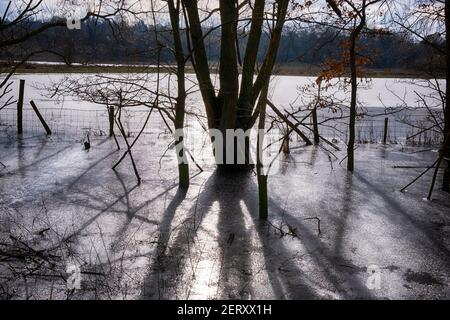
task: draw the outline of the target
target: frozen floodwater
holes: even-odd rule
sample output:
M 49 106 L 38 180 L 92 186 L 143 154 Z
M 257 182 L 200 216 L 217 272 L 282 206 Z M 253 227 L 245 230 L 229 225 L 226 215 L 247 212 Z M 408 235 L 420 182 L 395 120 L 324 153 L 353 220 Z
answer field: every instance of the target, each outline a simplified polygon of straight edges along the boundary
M 25 102 L 35 101 L 55 134 L 44 138 L 40 125 L 26 103 L 24 112 L 25 134 L 19 139 L 15 134 L 15 110 L 12 106 L 0 112 L 0 122 L 6 130 L 0 132 L 0 298 L 20 299 L 213 299 L 217 298 L 260 299 L 330 298 L 335 299 L 366 298 L 399 299 L 414 298 L 449 298 L 450 271 L 448 197 L 436 189 L 433 201 L 424 201 L 430 182 L 430 175 L 426 176 L 404 193 L 398 191 L 436 158 L 434 150 L 391 145 L 359 145 L 356 151 L 356 172 L 351 176 L 339 163 L 345 152 L 339 151 L 332 163 L 321 148 L 300 146 L 293 138 L 291 155 L 282 158 L 278 170 L 269 177 L 270 214 L 268 223 L 263 223 L 258 220 L 256 179 L 253 173 L 230 176 L 218 175 L 211 161 L 211 151 L 197 121 L 187 118 L 187 142 L 200 147 L 194 153 L 204 171 L 200 173 L 191 162 L 191 187 L 186 191 L 178 190 L 175 151 L 169 146 L 172 138 L 157 115 L 152 116 L 144 134 L 134 149 L 134 155 L 144 182 L 138 187 L 128 158 L 114 171 L 110 169 L 124 151 L 117 151 L 114 140 L 102 136 L 108 127 L 106 108 L 68 96 L 63 101 L 44 97 L 43 91 L 35 89 L 59 80 L 63 75 L 33 75 L 17 75 L 12 89 L 17 90 L 19 77 L 26 80 Z M 367 88 L 361 88 L 360 103 L 371 110 L 381 110 L 381 102 L 390 108 L 399 103 L 399 95 L 409 106 L 414 106 L 414 96 L 401 92 L 412 92 L 412 84 L 394 79 L 374 79 Z M 298 100 L 299 90 L 314 78 L 279 76 L 272 81 L 271 99 L 283 108 L 309 102 Z M 358 121 L 357 141 L 379 142 L 377 123 Z M 124 126 L 133 138 L 141 126 L 147 110 L 139 109 L 125 115 Z M 393 127 L 389 132 L 391 140 L 412 133 L 408 129 Z M 91 132 L 92 146 L 89 152 L 84 151 L 80 140 L 87 131 Z M 188 99 L 189 108 L 201 109 L 199 94 L 195 91 Z M 333 137 L 332 132 L 322 128 L 321 134 Z M 342 134 L 335 141 L 344 149 Z M 75 278 L 81 289 L 71 290 Z
M 422 80 L 387 78 L 376 78 L 368 80 L 359 81 L 359 100 L 362 105 L 369 108 L 386 106 L 393 107 L 404 102 L 412 107 L 416 106 L 417 97 L 414 91 L 425 96 L 433 94 L 432 88 L 427 88 Z M 18 89 L 18 80 L 23 78 L 26 82 L 25 101 L 33 100 L 45 102 L 43 107 L 60 107 L 80 109 L 103 109 L 92 103 L 81 101 L 75 97 L 68 97 L 63 101 L 59 101 L 48 99 L 43 99 L 41 95 L 47 91 L 38 89 L 58 82 L 68 76 L 72 79 L 81 79 L 84 77 L 93 78 L 97 74 L 42 74 L 34 73 L 32 74 L 17 74 L 12 77 L 16 84 L 12 86 L 12 93 L 17 95 Z M 310 95 L 305 95 L 304 87 L 315 83 L 316 77 L 298 76 L 280 76 L 272 76 L 271 85 L 270 96 L 275 103 L 283 107 L 287 107 L 292 104 L 296 106 L 310 102 Z M 349 90 L 344 91 L 342 88 L 330 88 L 326 93 L 337 92 L 339 98 L 349 97 Z M 122 74 L 102 74 L 114 78 L 133 77 L 133 79 L 138 78 L 147 78 L 145 76 Z M 189 100 L 191 104 L 200 104 L 200 92 L 193 92 Z M 187 83 L 191 85 L 195 83 L 195 76 L 191 74 L 187 74 Z M 168 76 L 163 74 L 161 84 L 162 87 L 167 87 Z M 439 80 L 440 87 L 445 86 L 445 80 Z M 155 74 L 151 79 L 157 79 Z M 171 79 L 172 83 L 176 80 Z
M 431 107 L 436 106 L 435 110 L 439 110 L 439 98 L 433 90 L 425 86 L 420 80 L 406 79 L 373 79 L 367 82 L 361 81 L 359 91 L 359 111 L 379 116 L 358 119 L 357 123 L 356 138 L 358 142 L 366 143 L 381 142 L 383 138 L 385 117 L 389 118 L 388 142 L 397 143 L 404 143 L 407 137 L 413 137 L 412 143 L 438 144 L 442 135 L 436 130 L 423 132 L 422 128 L 433 125 L 433 120 L 424 108 L 405 111 L 385 116 L 385 108 L 393 108 L 406 105 L 412 109 L 418 107 L 416 92 L 425 96 Z M 29 105 L 30 100 L 35 101 L 40 111 L 54 133 L 71 137 L 90 131 L 94 134 L 106 134 L 109 128 L 107 111 L 105 106 L 82 100 L 72 94 L 64 94 L 64 97 L 52 95 L 48 88 L 60 83 L 66 76 L 81 82 L 91 80 L 100 75 L 90 74 L 23 74 L 14 76 L 11 95 L 17 96 L 20 78 L 25 80 L 24 130 L 33 133 L 41 133 L 43 129 Z M 274 76 L 271 82 L 270 98 L 280 109 L 293 110 L 307 107 L 317 90 L 304 88 L 314 82 L 314 77 L 287 76 Z M 344 118 L 324 123 L 320 127 L 321 135 L 333 139 L 347 141 L 347 109 L 343 107 L 343 114 L 326 108 L 318 110 L 319 122 L 332 118 L 344 116 Z M 126 131 L 134 134 L 140 130 L 148 110 L 144 107 L 134 107 L 124 110 L 123 122 Z M 200 95 L 194 83 L 194 75 L 188 75 L 188 82 L 191 92 L 187 101 L 188 110 L 198 114 L 204 113 Z M 15 105 L 3 109 L 0 113 L 0 129 L 9 126 L 12 130 L 16 124 L 17 111 Z M 154 75 L 107 74 L 108 79 L 132 77 L 132 83 L 141 80 L 146 87 L 155 86 Z M 348 104 L 349 91 L 338 88 L 322 92 L 322 96 L 332 95 Z M 156 128 L 160 129 L 164 124 L 154 116 L 145 130 L 146 133 L 154 133 Z M 176 85 L 167 75 L 163 73 L 161 85 L 163 90 Z M 187 127 L 199 121 L 197 117 L 187 117 Z M 307 115 L 307 111 L 297 115 L 300 118 Z M 439 81 L 442 87 L 445 81 Z M 437 111 L 436 118 L 441 117 Z M 3 99 L 8 99 L 9 95 Z
M 356 172 L 350 175 L 336 160 L 331 164 L 326 154 L 318 147 L 293 148 L 291 155 L 283 159 L 279 172 L 269 178 L 269 223 L 258 221 L 256 177 L 252 173 L 236 176 L 218 175 L 210 165 L 200 174 L 191 163 L 191 186 L 186 192 L 178 189 L 173 149 L 160 158 L 165 150 L 155 150 L 155 143 L 146 137 L 137 144 L 134 154 L 144 182 L 137 186 L 128 158 L 115 172 L 110 168 L 120 156 L 112 139 L 94 138 L 90 152 L 83 151 L 81 144 L 54 136 L 28 135 L 19 139 L 14 135 L 0 135 L 0 160 L 6 167 L 0 167 L 0 298 L 57 299 L 185 299 L 237 298 L 242 299 L 295 299 L 299 298 L 342 299 L 358 298 L 407 299 L 450 298 L 450 236 L 449 196 L 436 190 L 433 201 L 424 201 L 430 182 L 428 175 L 403 193 L 398 191 L 423 169 L 406 169 L 393 166 L 428 167 L 434 160 L 437 154 L 423 149 L 397 146 L 360 145 L 356 152 Z M 72 276 L 70 266 L 80 268 L 81 290 L 67 291 L 67 280 Z M 340 160 L 345 154 L 336 152 Z

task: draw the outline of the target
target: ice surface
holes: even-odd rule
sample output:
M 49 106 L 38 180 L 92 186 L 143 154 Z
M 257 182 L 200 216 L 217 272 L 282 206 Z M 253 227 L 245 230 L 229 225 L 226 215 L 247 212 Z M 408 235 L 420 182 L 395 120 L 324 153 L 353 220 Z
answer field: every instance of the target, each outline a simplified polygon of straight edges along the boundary
M 112 139 L 105 138 L 94 139 L 92 149 L 86 153 L 80 144 L 57 136 L 27 135 L 23 138 L 1 135 L 0 140 L 0 160 L 6 167 L 0 170 L 0 252 L 5 252 L 10 246 L 28 253 L 26 260 L 0 257 L 0 295 L 10 298 L 135 299 L 208 299 L 215 298 L 264 299 L 326 298 L 339 299 L 359 298 L 406 299 L 450 298 L 449 197 L 437 190 L 432 201 L 422 201 L 429 187 L 430 176 L 425 177 L 402 194 L 399 190 L 423 169 L 392 168 L 395 166 L 427 166 L 433 162 L 435 154 L 421 149 L 395 146 L 361 145 L 356 152 L 356 171 L 352 176 L 336 160 L 331 165 L 327 155 L 318 147 L 293 148 L 291 155 L 283 159 L 280 171 L 269 179 L 270 212 L 268 224 L 258 220 L 256 178 L 252 173 L 232 176 L 219 175 L 208 165 L 202 174 L 191 164 L 191 185 L 188 191 L 178 190 L 173 150 L 166 153 L 145 137 L 136 147 L 134 154 L 144 182 L 138 187 L 128 159 L 115 172 L 110 168 L 121 155 Z M 82 290 L 66 291 L 67 265 L 80 265 Z M 320 218 L 320 235 L 316 220 L 310 217 Z M 344 152 L 336 152 L 340 160 Z
M 369 108 L 386 106 L 393 107 L 399 104 L 404 100 L 406 104 L 412 107 L 416 107 L 417 96 L 414 91 L 425 96 L 433 93 L 433 89 L 424 86 L 423 80 L 387 78 L 374 78 L 366 82 L 366 80 L 360 80 L 359 85 L 359 100 L 364 106 Z M 283 107 L 287 107 L 291 104 L 299 104 L 301 100 L 308 102 L 308 98 L 302 97 L 302 88 L 315 82 L 315 77 L 297 76 L 272 76 L 270 95 L 274 103 Z M 35 74 L 19 74 L 12 77 L 15 83 L 11 88 L 13 89 L 13 94 L 18 92 L 18 80 L 22 79 L 26 80 L 25 101 L 34 100 L 39 101 L 42 99 L 41 92 L 35 88 L 55 83 L 67 76 L 75 79 L 85 77 L 92 77 L 96 74 Z M 67 108 L 74 108 L 91 109 L 96 107 L 94 103 L 83 102 L 81 105 L 79 100 L 74 97 L 66 97 L 65 102 L 63 106 Z M 349 97 L 349 91 L 345 92 L 340 89 L 330 89 L 329 92 L 338 92 L 338 97 Z M 200 92 L 196 92 L 191 95 L 190 101 L 200 101 Z M 53 101 L 45 98 L 43 107 L 52 106 Z M 195 76 L 191 74 L 187 74 L 188 84 L 194 81 Z M 114 77 L 123 77 L 125 74 L 111 74 L 107 76 Z M 439 80 L 440 87 L 445 87 L 445 80 Z M 164 80 L 161 86 L 165 86 Z M 56 104 L 61 107 L 61 103 Z M 334 84 L 337 80 L 332 81 Z
M 359 145 L 356 151 L 356 173 L 350 175 L 339 163 L 346 151 L 337 151 L 333 162 L 321 148 L 300 146 L 293 136 L 290 156 L 283 157 L 277 172 L 269 178 L 269 223 L 261 223 L 258 218 L 256 177 L 251 173 L 224 177 L 216 173 L 208 140 L 194 120 L 187 123 L 187 144 L 201 146 L 194 154 L 204 170 L 201 174 L 191 162 L 191 187 L 186 191 L 178 190 L 175 151 L 169 146 L 173 138 L 156 115 L 152 117 L 145 133 L 134 149 L 134 156 L 143 179 L 142 185 L 137 185 L 128 157 L 114 172 L 111 168 L 124 151 L 116 151 L 115 141 L 97 133 L 91 136 L 92 148 L 84 152 L 81 142 L 85 131 L 107 128 L 106 108 L 68 96 L 62 101 L 46 98 L 35 88 L 59 80 L 63 75 L 32 75 L 15 76 L 13 89 L 17 90 L 19 77 L 27 80 L 25 103 L 34 99 L 55 134 L 46 138 L 33 113 L 25 105 L 25 135 L 20 138 L 15 135 L 15 108 L 0 111 L 0 122 L 12 126 L 0 131 L 0 298 L 61 299 L 182 299 L 235 298 L 239 299 L 356 298 L 407 299 L 450 298 L 449 209 L 450 199 L 436 188 L 433 201 L 423 201 L 430 184 L 430 175 L 425 176 L 404 193 L 398 191 L 435 160 L 436 153 L 429 149 L 407 147 L 400 145 Z M 368 88 L 360 89 L 360 100 L 368 108 L 381 107 L 379 98 L 389 107 L 400 103 L 399 96 L 414 107 L 413 84 L 397 79 L 374 79 Z M 298 88 L 313 81 L 313 78 L 276 76 L 272 82 L 271 99 L 284 108 L 297 101 Z M 82 290 L 67 291 L 71 265 L 80 267 Z M 124 121 L 126 129 L 134 134 L 141 127 L 145 109 L 139 115 Z M 201 108 L 198 92 L 189 97 L 189 106 Z M 335 142 L 346 150 L 341 138 Z

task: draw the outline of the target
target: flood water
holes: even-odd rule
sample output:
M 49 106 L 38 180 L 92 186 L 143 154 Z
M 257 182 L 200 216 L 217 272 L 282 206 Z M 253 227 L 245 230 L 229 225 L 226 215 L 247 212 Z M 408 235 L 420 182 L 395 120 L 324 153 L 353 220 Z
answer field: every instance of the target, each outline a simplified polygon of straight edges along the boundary
M 23 74 L 15 76 L 11 94 L 17 94 L 19 85 L 17 80 L 22 79 L 26 80 L 24 119 L 24 130 L 32 132 L 41 132 L 42 128 L 29 104 L 30 99 L 34 101 L 54 132 L 67 135 L 82 134 L 89 130 L 101 134 L 107 132 L 109 127 L 107 111 L 105 105 L 94 103 L 70 92 L 60 95 L 52 95 L 54 89 L 65 77 L 84 83 L 96 80 L 105 82 L 105 77 L 138 83 L 150 88 L 155 88 L 156 75 L 90 74 Z M 418 103 L 418 94 L 424 95 L 430 106 L 439 117 L 441 105 L 437 93 L 422 80 L 378 78 L 369 80 L 361 80 L 358 97 L 359 112 L 369 115 L 359 119 L 357 123 L 357 140 L 364 143 L 371 142 L 380 142 L 383 138 L 385 117 L 390 119 L 388 140 L 393 143 L 405 142 L 406 138 L 420 132 L 422 127 L 434 124 L 427 110 Z M 271 82 L 270 99 L 282 110 L 290 111 L 308 108 L 318 88 L 310 86 L 315 83 L 315 77 L 290 76 L 274 76 Z M 322 97 L 333 98 L 337 103 L 330 108 L 318 109 L 319 123 L 330 118 L 345 118 L 322 123 L 320 130 L 322 136 L 347 141 L 347 120 L 349 100 L 349 90 L 338 86 L 321 93 Z M 146 107 L 135 106 L 124 111 L 123 121 L 127 132 L 134 133 L 140 131 L 148 111 Z M 189 90 L 187 105 L 188 110 L 203 117 L 204 113 L 202 101 L 194 80 L 194 75 L 188 75 L 187 82 Z M 15 106 L 9 106 L 0 112 L 0 125 L 14 126 L 16 122 L 16 113 Z M 414 137 L 414 143 L 439 143 L 440 136 L 438 130 L 432 130 Z M 152 133 L 164 131 L 164 124 L 158 115 L 154 115 L 143 132 Z M 176 84 L 173 77 L 161 74 L 160 91 L 175 93 Z M 202 118 L 188 116 L 186 126 L 201 130 L 197 122 Z M 386 115 L 394 108 L 403 108 L 408 106 L 408 110 Z M 304 111 L 295 116 L 301 118 L 309 114 Z M 140 99 L 148 101 L 153 98 L 145 95 Z M 438 82 L 442 88 L 446 81 L 442 80 Z M 107 85 L 99 87 L 106 91 Z M 306 134 L 312 134 L 306 128 Z M 271 119 L 267 120 L 269 126 Z M 305 123 L 310 123 L 309 118 Z
M 125 151 L 117 149 L 114 140 L 104 135 L 94 136 L 90 151 L 83 150 L 82 140 L 84 131 L 104 129 L 104 108 L 69 97 L 63 102 L 44 97 L 35 87 L 62 75 L 19 75 L 27 81 L 26 101 L 34 99 L 56 133 L 47 137 L 31 113 L 27 116 L 29 127 L 21 138 L 15 134 L 14 108 L 0 111 L 0 121 L 12 125 L 0 131 L 0 249 L 11 255 L 0 261 L 0 298 L 15 299 L 376 299 L 450 299 L 450 224 L 448 195 L 436 188 L 432 201 L 425 201 L 432 175 L 426 175 L 404 193 L 399 190 L 436 160 L 436 148 L 394 144 L 359 144 L 356 153 L 355 174 L 348 173 L 345 168 L 345 143 L 336 141 L 340 149 L 331 155 L 320 146 L 305 146 L 294 137 L 290 154 L 280 156 L 278 169 L 269 176 L 269 218 L 267 222 L 259 221 L 257 180 L 253 172 L 222 176 L 209 161 L 212 151 L 207 145 L 202 146 L 201 171 L 190 161 L 191 184 L 188 190 L 178 189 L 175 150 L 169 146 L 173 139 L 157 115 L 152 117 L 145 134 L 132 150 L 143 183 L 137 185 L 129 157 L 115 170 L 110 169 Z M 275 77 L 272 100 L 285 107 L 296 98 L 295 88 L 312 78 L 292 77 Z M 364 91 L 369 106 L 378 107 L 377 98 L 381 93 L 390 104 L 395 101 L 383 87 L 392 87 L 400 82 L 390 79 L 376 79 L 371 88 Z M 72 274 L 72 270 L 79 270 L 81 289 L 69 290 L 66 281 Z M 197 145 L 202 145 L 202 129 L 192 119 L 188 126 Z M 130 132 L 141 123 L 145 110 L 130 119 Z M 16 252 L 25 254 L 25 259 L 14 259 Z M 195 93 L 190 98 L 191 109 L 196 100 Z

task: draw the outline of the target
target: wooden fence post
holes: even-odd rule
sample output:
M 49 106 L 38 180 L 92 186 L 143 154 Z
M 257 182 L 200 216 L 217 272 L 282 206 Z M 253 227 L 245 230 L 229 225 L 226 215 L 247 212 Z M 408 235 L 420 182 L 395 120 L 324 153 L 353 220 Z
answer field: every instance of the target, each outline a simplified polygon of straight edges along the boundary
M 317 108 L 315 107 L 312 111 L 313 126 L 314 142 L 316 145 L 320 143 L 320 139 L 318 125 L 317 112 Z
M 41 123 L 46 131 L 47 135 L 51 135 L 52 133 L 50 129 L 40 113 L 34 102 L 35 101 L 30 101 L 30 103 L 32 107 L 39 119 Z
M 17 130 L 18 134 L 22 134 L 23 132 L 23 106 L 24 94 L 25 84 L 25 80 L 20 80 L 19 95 L 17 106 Z
M 114 108 L 113 106 L 109 106 L 108 108 L 109 122 L 109 137 L 113 137 L 114 135 Z
M 386 117 L 385 119 L 384 126 L 384 131 L 383 144 L 386 144 L 387 141 L 388 127 L 389 118 Z

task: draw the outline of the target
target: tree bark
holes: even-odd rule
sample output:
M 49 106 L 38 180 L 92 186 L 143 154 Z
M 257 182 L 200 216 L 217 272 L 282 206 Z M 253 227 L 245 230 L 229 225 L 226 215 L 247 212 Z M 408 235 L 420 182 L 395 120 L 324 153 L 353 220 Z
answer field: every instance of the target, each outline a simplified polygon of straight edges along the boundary
M 290 141 L 289 134 L 287 134 L 284 138 L 282 144 L 282 150 L 284 154 L 290 154 Z
M 185 77 L 185 61 L 181 39 L 180 27 L 179 26 L 180 2 L 178 1 L 176 7 L 173 0 L 168 0 L 168 4 L 171 23 L 174 42 L 175 55 L 177 63 L 177 96 L 175 110 L 175 129 L 183 134 L 177 135 L 175 143 L 177 152 L 179 152 L 178 157 L 183 160 L 178 164 L 179 178 L 179 188 L 187 188 L 190 182 L 189 173 L 189 166 L 187 162 L 187 157 L 185 156 L 184 143 L 184 134 L 185 108 L 186 100 Z
M 267 181 L 268 175 L 263 173 L 263 168 L 262 155 L 264 139 L 265 121 L 267 100 L 268 88 L 268 82 L 263 89 L 260 96 L 257 108 L 259 109 L 259 116 L 258 129 L 259 129 L 257 141 L 257 163 L 256 167 L 257 171 L 258 188 L 259 200 L 259 218 L 265 221 L 268 217 L 268 198 Z
M 281 38 L 282 32 L 286 18 L 287 10 L 289 4 L 289 0 L 278 0 L 277 20 L 275 28 L 272 33 L 272 36 L 269 43 L 269 46 L 266 52 L 264 60 L 259 73 L 255 82 L 252 89 L 253 96 L 252 99 L 252 105 L 254 105 L 263 87 L 269 80 L 272 73 L 273 69 L 276 59 Z
M 208 120 L 208 128 L 214 128 L 217 123 L 218 118 L 217 111 L 217 101 L 213 84 L 211 79 L 207 55 L 204 43 L 204 37 L 198 11 L 197 1 L 193 0 L 183 0 L 183 3 L 186 9 L 189 25 L 189 30 L 193 43 L 193 53 L 196 69 L 195 67 L 196 76 L 198 80 L 203 102 L 204 102 Z
M 314 144 L 318 145 L 320 142 L 320 138 L 318 126 L 317 110 L 317 106 L 316 105 L 312 111 L 313 130 L 314 140 Z
M 450 34 L 449 36 L 450 28 L 450 5 L 447 0 L 445 3 L 445 19 L 446 41 L 446 86 L 444 112 L 444 141 L 448 135 L 450 131 L 450 110 L 448 100 L 450 96 Z M 450 160 L 446 160 L 447 165 L 444 171 L 442 189 L 443 191 L 448 192 L 450 191 Z M 444 156 L 449 159 L 450 156 L 450 148 L 446 148 L 444 151 Z
M 242 123 L 248 123 L 247 119 L 252 115 L 253 109 L 252 101 L 253 95 L 252 90 L 258 51 L 262 32 L 262 28 L 264 13 L 265 0 L 255 0 L 255 2 L 252 14 L 252 22 L 248 37 L 242 70 L 242 75 L 238 106 L 239 104 L 238 113 L 238 121 Z
M 367 1 L 363 0 L 360 21 L 356 28 L 352 32 L 350 38 L 350 57 L 349 55 L 350 62 L 351 84 L 351 96 L 350 107 L 349 130 L 349 137 L 347 149 L 347 170 L 353 173 L 354 169 L 354 155 L 355 133 L 356 116 L 357 86 L 357 74 L 356 51 L 356 46 L 359 35 L 363 28 L 365 24 L 365 18 L 366 2 Z
M 230 129 L 234 129 L 236 122 L 236 114 L 239 90 L 237 49 L 235 43 L 236 34 L 235 23 L 235 18 L 237 14 L 236 2 L 228 0 L 220 0 L 219 7 L 222 26 L 221 27 L 221 40 L 220 63 L 220 89 L 218 95 L 219 108 L 221 113 L 220 126 L 220 130 Z
M 112 106 L 108 106 L 108 110 L 109 124 L 109 137 L 113 137 L 114 135 L 114 107 Z

